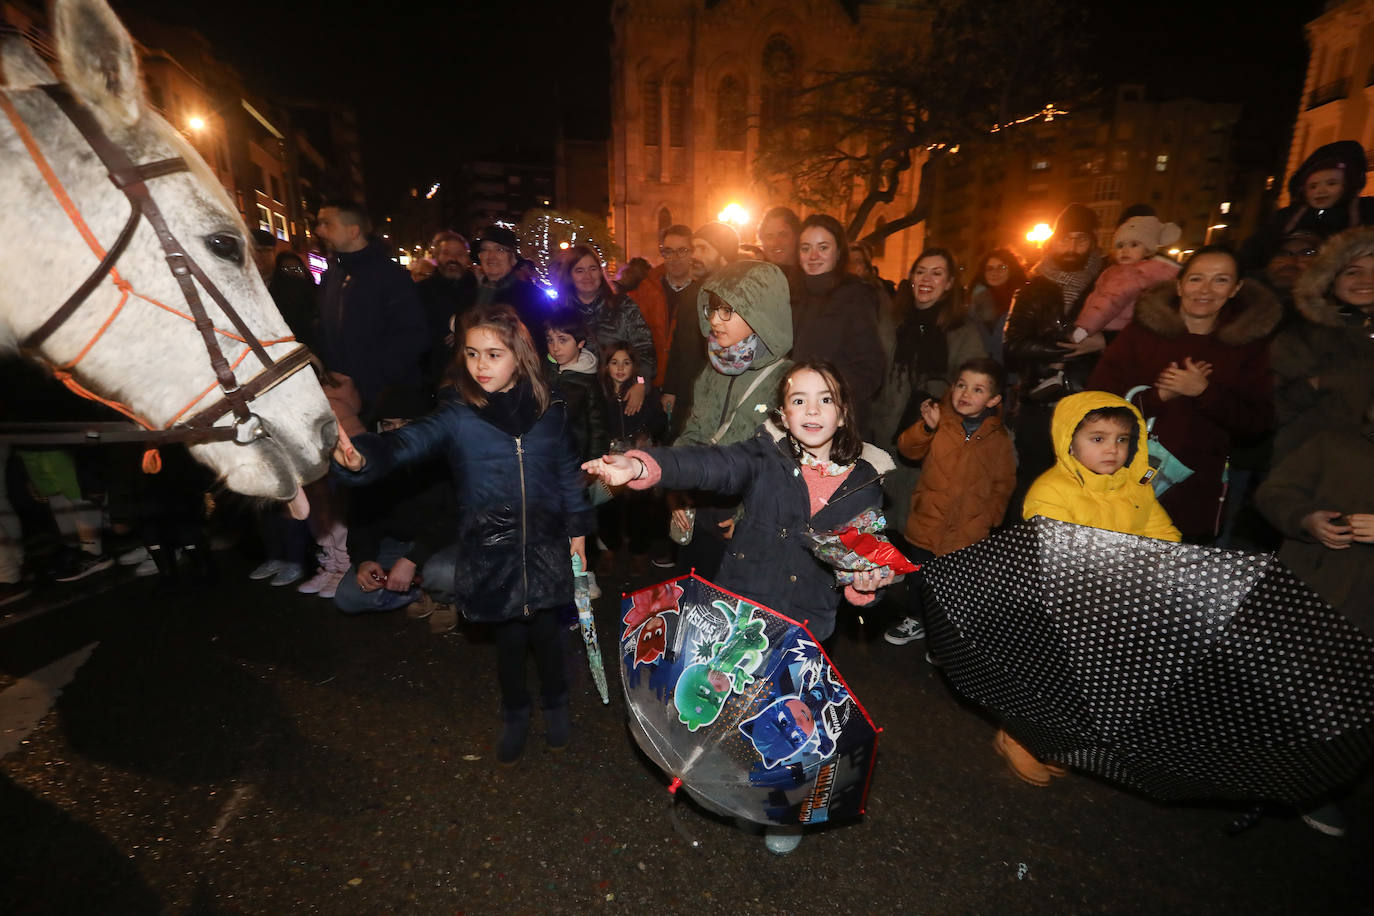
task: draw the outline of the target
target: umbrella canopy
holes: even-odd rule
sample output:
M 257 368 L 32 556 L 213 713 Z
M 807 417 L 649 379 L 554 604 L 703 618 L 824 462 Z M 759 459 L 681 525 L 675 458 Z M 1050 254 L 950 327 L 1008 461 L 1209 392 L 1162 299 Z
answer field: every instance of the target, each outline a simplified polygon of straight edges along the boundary
M 629 594 L 623 599 L 622 676 L 632 731 L 642 749 L 711 810 L 761 823 L 783 825 L 812 824 L 862 814 L 876 751 L 877 729 L 805 625 L 691 575 Z
M 1374 641 L 1332 609 L 1272 556 L 1178 544 L 1036 518 L 925 565 L 928 642 L 957 690 L 1001 715 L 1007 728 L 1037 756 L 1090 771 L 1162 799 L 1228 798 L 1303 802 L 1355 776 L 1374 751 Z

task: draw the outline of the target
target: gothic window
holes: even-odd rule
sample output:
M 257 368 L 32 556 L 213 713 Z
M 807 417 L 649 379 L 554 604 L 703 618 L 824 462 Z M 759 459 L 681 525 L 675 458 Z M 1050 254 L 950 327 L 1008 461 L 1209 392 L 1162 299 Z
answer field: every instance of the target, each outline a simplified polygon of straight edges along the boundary
M 732 76 L 726 76 L 720 82 L 717 90 L 716 139 L 716 149 L 743 151 L 745 147 L 745 142 L 747 123 L 747 107 L 744 86 Z
M 798 62 L 796 53 L 786 38 L 780 35 L 774 35 L 767 42 L 763 51 L 760 120 L 761 136 L 765 143 L 780 144 L 786 141 L 791 115 L 793 93 L 797 78 Z
M 660 233 L 672 226 L 672 219 L 671 212 L 665 207 L 661 207 L 657 216 L 657 227 Z
M 686 124 L 688 111 L 687 98 L 687 90 L 684 80 L 679 77 L 670 80 L 668 94 L 668 123 L 669 145 L 675 148 L 685 147 Z
M 657 78 L 651 78 L 644 81 L 642 89 L 642 116 L 644 140 L 644 145 L 657 147 L 661 145 L 662 137 L 661 84 Z

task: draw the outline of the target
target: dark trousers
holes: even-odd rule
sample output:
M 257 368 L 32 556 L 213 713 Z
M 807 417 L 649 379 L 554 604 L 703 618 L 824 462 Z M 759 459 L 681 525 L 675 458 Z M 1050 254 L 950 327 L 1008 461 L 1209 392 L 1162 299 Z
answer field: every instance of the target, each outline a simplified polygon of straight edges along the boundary
M 598 508 L 598 535 L 609 550 L 619 550 L 627 546 L 632 555 L 642 555 L 647 553 L 655 532 L 666 529 L 667 524 L 660 502 L 651 491 L 629 491 Z
M 560 628 L 558 624 L 556 609 L 540 609 L 527 618 L 522 617 L 496 624 L 497 668 L 503 707 L 510 710 L 524 709 L 530 706 L 531 700 L 526 685 L 526 655 L 533 648 L 541 689 L 542 700 L 546 708 L 562 705 L 566 702 L 567 687 L 564 670 Z

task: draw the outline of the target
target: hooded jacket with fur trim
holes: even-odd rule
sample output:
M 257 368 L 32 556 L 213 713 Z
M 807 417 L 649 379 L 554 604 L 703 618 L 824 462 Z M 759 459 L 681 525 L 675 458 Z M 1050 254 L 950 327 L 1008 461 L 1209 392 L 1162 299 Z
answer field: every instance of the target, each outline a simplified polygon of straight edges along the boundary
M 1299 231 L 1309 231 L 1325 238 L 1352 227 L 1374 225 L 1374 198 L 1361 196 L 1366 184 L 1367 158 L 1364 148 L 1355 140 L 1343 140 L 1323 145 L 1312 152 L 1290 178 L 1288 184 L 1290 204 L 1276 213 L 1256 234 L 1246 241 L 1242 251 L 1242 266 L 1247 272 L 1260 271 L 1289 234 Z M 1325 169 L 1337 169 L 1346 177 L 1343 196 L 1332 206 L 1319 210 L 1307 205 L 1304 185 L 1313 173 Z
M 1320 429 L 1349 422 L 1342 404 L 1333 403 L 1329 395 L 1374 365 L 1374 307 L 1358 309 L 1336 300 L 1332 286 L 1339 272 L 1354 261 L 1374 255 L 1374 226 L 1345 231 L 1329 240 L 1303 274 L 1294 291 L 1294 300 L 1303 321 L 1288 325 L 1275 339 L 1271 351 L 1271 366 L 1274 378 L 1276 415 L 1279 429 L 1275 444 L 1276 457 L 1287 453 Z
M 1224 488 L 1224 475 L 1233 438 L 1261 435 L 1273 426 L 1273 404 L 1268 365 L 1268 338 L 1282 317 L 1282 306 L 1268 289 L 1257 283 L 1244 283 L 1232 299 L 1222 307 L 1215 329 L 1209 334 L 1189 334 L 1181 314 L 1175 283 L 1169 282 L 1151 288 L 1137 304 L 1132 324 L 1123 330 L 1103 354 L 1088 381 L 1088 387 L 1124 396 L 1133 388 L 1145 385 L 1147 390 L 1133 399 L 1145 417 L 1155 419 L 1153 432 L 1166 447 L 1195 473 L 1162 494 L 1161 502 L 1185 536 L 1199 537 L 1215 535 Z M 1212 364 L 1207 388 L 1196 397 L 1178 396 L 1162 401 L 1154 385 L 1161 372 L 1172 364 L 1184 367 L 1185 359 Z
M 1038 477 L 1026 493 L 1022 516 L 1028 519 L 1038 515 L 1070 523 L 1175 542 L 1180 541 L 1180 533 L 1156 498 L 1146 476 L 1149 469 L 1146 427 L 1138 409 L 1121 398 L 1101 391 L 1087 391 L 1066 397 L 1057 403 L 1052 419 L 1051 432 L 1056 461 L 1055 466 Z M 1097 474 L 1087 469 L 1071 452 L 1074 432 L 1086 415 L 1094 410 L 1112 407 L 1129 407 L 1137 416 L 1137 440 L 1126 465 L 1109 475 Z

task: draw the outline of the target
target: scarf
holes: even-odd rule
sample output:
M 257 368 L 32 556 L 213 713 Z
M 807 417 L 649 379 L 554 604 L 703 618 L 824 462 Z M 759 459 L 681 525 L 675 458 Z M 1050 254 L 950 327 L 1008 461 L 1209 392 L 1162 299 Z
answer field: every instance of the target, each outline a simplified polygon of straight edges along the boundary
M 729 376 L 738 376 L 750 369 L 754 362 L 771 354 L 761 338 L 755 333 L 751 333 L 748 337 L 728 347 L 722 347 L 715 342 L 714 337 L 708 337 L 708 356 L 713 367 L 722 374 Z
M 839 477 L 847 474 L 855 467 L 854 463 L 843 465 L 827 460 L 820 459 L 801 447 L 799 461 L 802 466 L 814 468 L 823 477 Z
M 919 378 L 944 377 L 948 372 L 948 341 L 946 333 L 937 323 L 946 305 L 942 302 L 925 309 L 913 308 L 897 331 L 895 368 L 904 372 L 913 386 Z
M 530 430 L 538 418 L 538 404 L 528 380 L 522 379 L 508 391 L 486 394 L 487 404 L 482 407 L 473 407 L 480 417 L 506 434 L 515 437 L 522 436 Z
M 1043 258 L 1036 268 L 1036 273 L 1056 283 L 1060 288 L 1066 313 L 1070 310 L 1083 294 L 1095 281 L 1103 268 L 1103 260 L 1100 254 L 1094 251 L 1089 254 L 1084 267 L 1076 271 L 1066 271 L 1058 268 L 1050 257 Z

